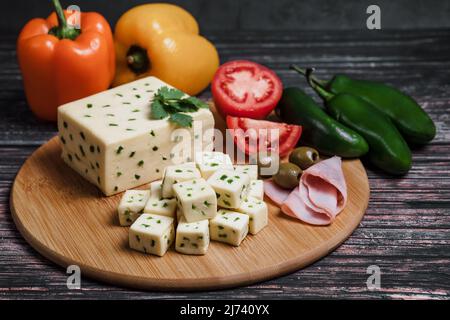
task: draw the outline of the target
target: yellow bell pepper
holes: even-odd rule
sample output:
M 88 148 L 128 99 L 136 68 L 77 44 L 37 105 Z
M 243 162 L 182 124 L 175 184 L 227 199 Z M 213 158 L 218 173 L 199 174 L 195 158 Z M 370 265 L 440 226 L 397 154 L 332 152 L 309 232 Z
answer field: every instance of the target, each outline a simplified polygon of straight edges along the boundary
M 132 8 L 120 17 L 115 29 L 115 42 L 117 67 L 115 79 L 112 85 L 117 86 L 147 76 L 155 76 L 175 87 L 191 95 L 197 94 L 207 87 L 219 65 L 219 57 L 216 49 L 208 40 L 199 35 L 199 27 L 192 15 L 180 7 L 171 4 L 158 3 L 142 5 Z

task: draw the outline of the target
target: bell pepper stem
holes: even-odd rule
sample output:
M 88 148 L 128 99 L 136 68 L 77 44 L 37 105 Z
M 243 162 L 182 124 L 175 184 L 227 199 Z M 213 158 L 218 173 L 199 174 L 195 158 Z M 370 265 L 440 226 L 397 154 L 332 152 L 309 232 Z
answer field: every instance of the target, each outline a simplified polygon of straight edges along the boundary
M 301 68 L 296 65 L 292 64 L 289 68 L 299 73 L 300 74 L 304 75 L 306 78 L 307 69 L 305 69 Z M 326 81 L 320 80 L 315 77 L 316 76 L 311 76 L 311 78 L 314 82 L 323 86 L 327 85 L 326 84 Z
M 128 67 L 135 73 L 137 74 L 141 74 L 147 72 L 151 67 L 151 63 L 148 56 L 147 51 L 139 46 L 135 45 L 131 46 L 127 53 L 126 58 Z
M 67 28 L 67 21 L 64 14 L 62 7 L 59 1 L 60 0 L 52 0 L 53 4 L 54 5 L 58 21 L 58 24 L 60 28 Z
M 318 95 L 326 101 L 327 101 L 331 100 L 334 96 L 334 94 L 326 90 L 324 86 L 316 81 L 315 82 L 314 77 L 312 74 L 314 70 L 313 68 L 309 68 L 305 70 L 305 75 L 310 86 L 316 91 Z
M 127 56 L 127 63 L 131 65 L 131 64 L 137 67 L 137 68 L 141 67 L 144 63 L 144 59 L 142 54 L 137 52 L 134 53 Z
M 67 24 L 67 20 L 59 0 L 52 0 L 52 2 L 54 6 L 57 17 L 58 23 L 58 25 L 50 29 L 48 33 L 57 37 L 60 39 L 66 39 L 75 40 L 78 36 L 80 34 L 80 30 L 68 26 Z

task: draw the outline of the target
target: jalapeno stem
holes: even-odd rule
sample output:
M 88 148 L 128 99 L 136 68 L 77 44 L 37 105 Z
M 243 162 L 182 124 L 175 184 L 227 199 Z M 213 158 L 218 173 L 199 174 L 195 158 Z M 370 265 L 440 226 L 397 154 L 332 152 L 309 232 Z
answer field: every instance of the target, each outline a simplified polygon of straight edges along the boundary
M 331 92 L 327 91 L 323 85 L 314 80 L 315 79 L 313 75 L 312 74 L 314 70 L 313 68 L 309 68 L 305 70 L 305 75 L 307 80 L 309 84 L 317 93 L 321 97 L 326 101 L 332 100 L 331 99 L 335 96 Z
M 299 67 L 296 65 L 292 65 L 291 64 L 290 69 L 294 70 L 299 73 L 305 76 L 310 86 L 326 101 L 328 101 L 334 97 L 334 95 L 330 92 L 325 89 L 327 82 L 319 79 L 312 75 L 314 68 L 308 68 L 304 69 Z
M 293 64 L 294 65 L 290 65 L 290 69 L 294 70 L 300 74 L 304 75 L 306 78 L 307 74 L 307 70 L 310 68 L 307 69 L 305 69 L 298 67 L 298 66 Z M 316 83 L 322 85 L 320 86 L 324 86 L 326 85 L 326 81 L 320 80 L 315 77 L 316 76 L 311 76 L 312 81 L 313 81 Z

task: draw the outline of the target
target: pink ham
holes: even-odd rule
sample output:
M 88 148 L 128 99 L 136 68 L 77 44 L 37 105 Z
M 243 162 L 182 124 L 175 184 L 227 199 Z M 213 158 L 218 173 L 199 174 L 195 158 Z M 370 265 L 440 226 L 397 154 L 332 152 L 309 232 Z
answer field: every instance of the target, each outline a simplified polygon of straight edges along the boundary
M 291 192 L 292 191 L 281 188 L 275 184 L 272 180 L 265 180 L 264 183 L 264 192 L 268 198 L 272 200 L 273 202 L 279 206 L 281 206 L 288 197 Z
M 296 188 L 283 203 L 281 207 L 283 212 L 290 216 L 296 217 L 301 220 L 308 223 L 318 225 L 326 225 L 332 223 L 336 216 L 342 211 L 346 204 L 347 198 L 347 189 L 345 180 L 342 169 L 342 163 L 340 157 L 333 157 L 322 161 L 304 171 L 300 180 L 299 188 Z
M 332 221 L 328 216 L 321 213 L 316 212 L 307 206 L 300 196 L 299 189 L 298 187 L 292 191 L 286 200 L 281 207 L 282 212 L 294 218 L 297 218 L 307 223 L 315 225 L 329 225 Z
M 317 212 L 324 213 L 335 211 L 337 207 L 337 193 L 336 188 L 332 185 L 315 176 L 309 176 L 304 182 L 300 184 L 299 193 L 307 206 Z

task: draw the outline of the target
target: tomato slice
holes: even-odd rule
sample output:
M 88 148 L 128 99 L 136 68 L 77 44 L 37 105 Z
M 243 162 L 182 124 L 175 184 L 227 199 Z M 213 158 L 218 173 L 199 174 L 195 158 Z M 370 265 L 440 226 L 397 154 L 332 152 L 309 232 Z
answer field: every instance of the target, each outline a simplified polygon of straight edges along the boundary
M 239 149 L 247 154 L 254 154 L 266 149 L 268 153 L 278 153 L 282 157 L 288 154 L 296 145 L 302 133 L 302 127 L 300 126 L 262 120 L 257 120 L 246 118 L 227 116 L 226 121 L 230 133 L 233 137 L 235 142 Z
M 257 63 L 245 60 L 237 60 L 228 62 L 219 67 L 212 81 L 211 88 L 214 101 L 217 108 L 223 116 L 229 115 L 234 116 L 261 119 L 265 118 L 276 106 L 281 97 L 283 88 L 282 83 L 278 76 L 271 70 Z

